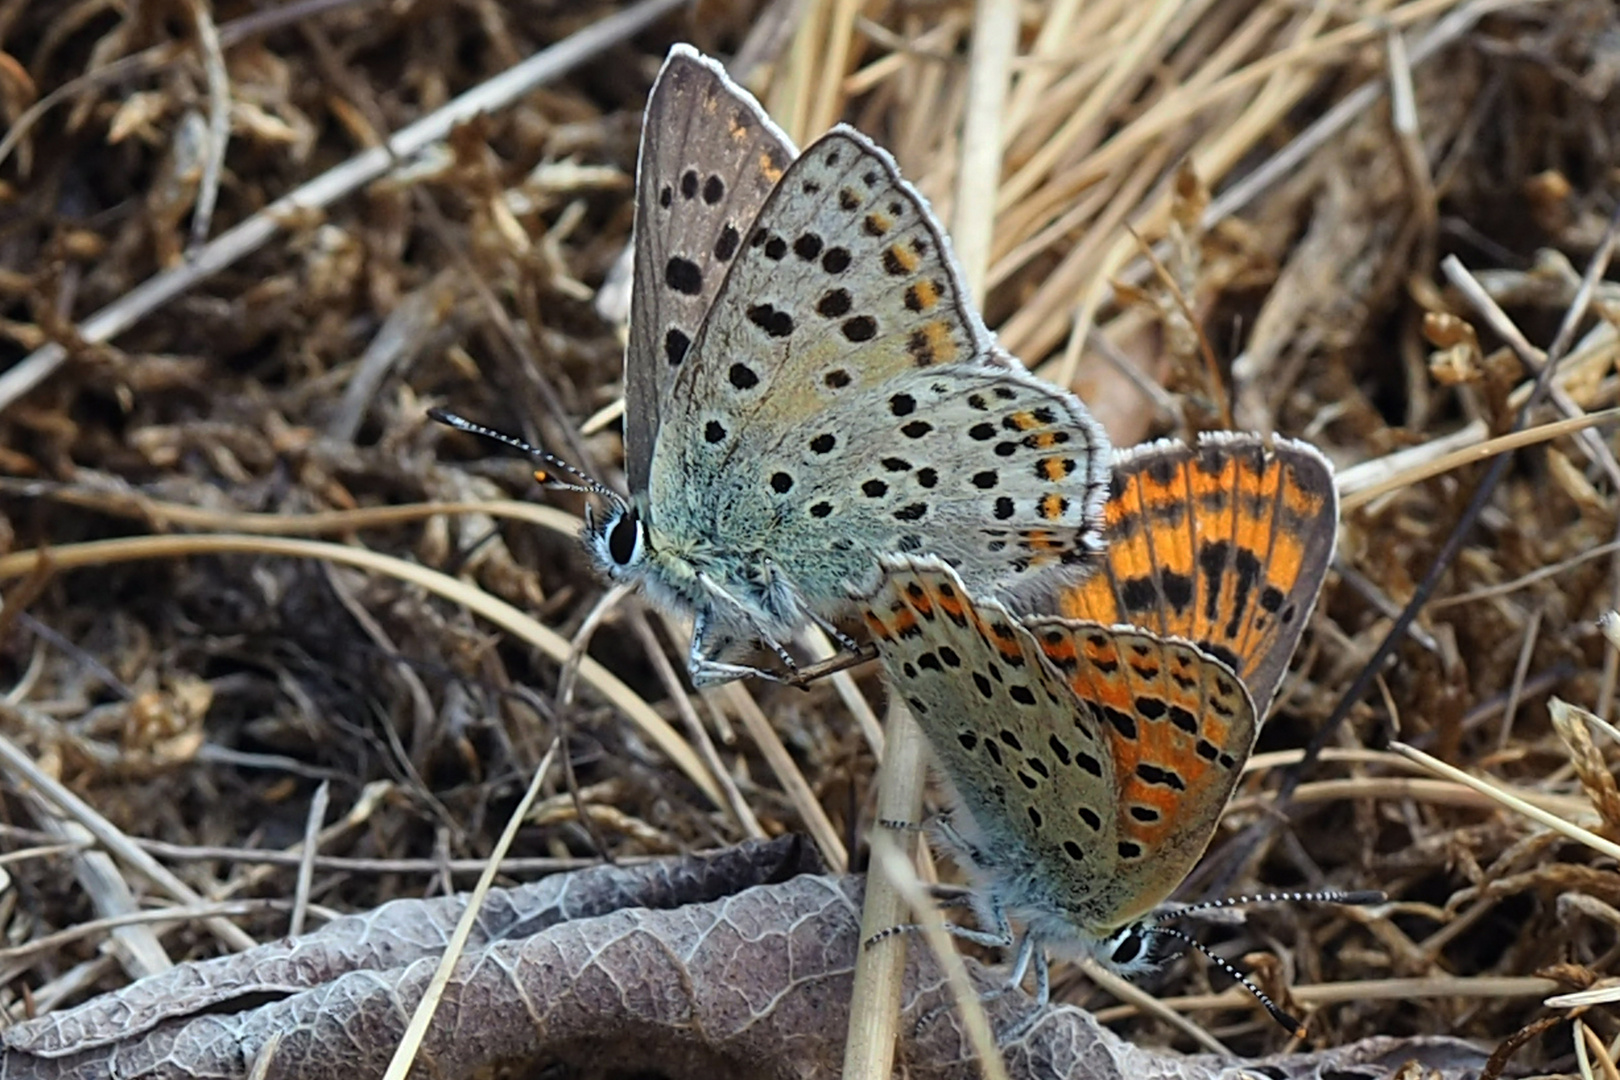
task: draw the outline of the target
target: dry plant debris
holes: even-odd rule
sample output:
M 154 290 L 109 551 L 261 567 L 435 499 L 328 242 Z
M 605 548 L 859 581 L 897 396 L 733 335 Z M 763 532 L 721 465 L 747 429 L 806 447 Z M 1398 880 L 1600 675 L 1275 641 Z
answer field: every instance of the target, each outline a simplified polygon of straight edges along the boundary
M 571 1075 L 617 1075 L 658 1062 L 662 1075 L 835 1077 L 850 961 L 858 941 L 858 881 L 821 878 L 802 843 L 786 838 L 642 869 L 597 867 L 494 893 L 424 1054 L 442 1074 L 467 1075 L 513 1060 L 548 1059 Z M 62 1022 L 29 1024 L 28 1058 L 17 1055 L 14 1076 L 105 1076 L 115 1048 L 119 1068 L 139 1074 L 169 1070 L 227 1076 L 260 1053 L 305 1065 L 300 1075 L 380 1074 L 428 968 L 419 961 L 441 945 L 463 897 L 394 901 L 368 914 L 337 919 L 302 942 L 271 944 L 175 970 L 68 1013 Z M 1007 1052 L 1018 1075 L 1127 1076 L 1157 1060 L 1073 1008 Z M 1484 1054 L 1455 1040 L 1384 1040 L 1283 1059 L 1264 1067 L 1272 1080 L 1322 1075 L 1372 1080 L 1387 1071 L 1395 1053 L 1452 1073 L 1482 1065 Z M 920 1078 L 970 1077 L 978 1072 L 945 1012 L 948 1002 L 926 951 L 913 956 L 905 1020 L 921 1032 L 908 1059 L 908 1074 Z M 1180 1071 L 1196 1080 L 1221 1076 L 1226 1063 L 1209 1058 L 1184 1062 Z M 1010 996 L 995 1009 L 1004 1024 L 1020 1006 Z M 365 1031 L 364 1039 L 334 1040 L 341 1031 Z M 271 999 L 267 1005 L 233 1004 L 233 1000 Z
M 376 156 L 385 141 L 535 53 L 625 24 L 647 5 L 372 4 L 69 6 L 23 0 L 0 8 L 0 577 L 7 696 L 0 706 L 8 1024 L 57 1012 L 192 961 L 254 965 L 289 927 L 466 889 L 553 735 L 564 732 L 575 792 L 558 770 L 506 867 L 515 878 L 805 832 L 829 867 L 863 866 L 872 811 L 874 676 L 800 693 L 753 685 L 687 698 L 662 653 L 674 639 L 628 604 L 596 631 L 571 706 L 555 706 L 566 648 L 601 596 L 574 538 L 578 500 L 537 495 L 525 464 L 425 423 L 425 407 L 443 403 L 614 477 L 620 343 L 597 309 L 627 236 L 640 104 L 671 40 L 740 58 L 739 73 L 800 140 L 845 117 L 885 144 L 951 221 L 973 11 L 964 4 L 702 4 L 608 35 L 595 54 L 406 157 Z M 1568 311 L 1583 311 L 1534 426 L 1617 404 L 1614 273 L 1581 290 L 1616 208 L 1620 14 L 1601 0 L 1419 0 L 1312 5 L 1079 3 L 1023 5 L 1006 101 L 984 308 L 1010 350 L 1085 397 L 1119 443 L 1234 424 L 1309 438 L 1340 465 L 1346 490 L 1507 431 Z M 1613 843 L 1617 740 L 1581 712 L 1611 717 L 1619 661 L 1596 619 L 1617 604 L 1615 438 L 1603 426 L 1521 449 L 1434 598 L 1299 788 L 1263 848 L 1238 861 L 1232 840 L 1279 809 L 1273 794 L 1432 564 L 1487 466 L 1473 463 L 1348 504 L 1336 573 L 1197 888 L 1383 887 L 1396 901 L 1380 915 L 1280 908 L 1207 934 L 1365 1073 L 1478 1067 L 1440 1034 L 1501 1051 L 1491 1070 L 1612 1069 L 1613 1015 L 1548 995 L 1603 990 L 1615 974 L 1620 880 L 1612 855 L 1378 748 L 1389 734 Z M 618 934 L 632 969 L 698 926 L 757 919 L 760 949 L 702 969 L 740 993 L 790 911 L 829 930 L 798 1004 L 719 1052 L 784 1063 L 782 1075 L 832 1075 L 842 1035 L 827 1018 L 853 958 L 852 885 L 814 876 L 647 914 L 622 905 L 513 947 L 560 950 L 547 934 Z M 1170 966 L 1149 988 L 1242 1054 L 1289 1050 L 1277 1030 L 1195 959 Z M 1170 1067 L 1061 1010 L 1040 1048 L 1008 1054 L 1014 1075 Z M 1118 1006 L 1077 973 L 1057 988 L 1137 1045 L 1194 1046 L 1161 1021 Z M 465 983 L 521 1025 L 534 995 L 580 984 L 519 972 L 517 953 Z M 902 1051 L 917 1074 L 965 1074 L 953 1022 L 908 1035 Z M 359 160 L 376 171 L 297 212 L 267 207 Z M 914 948 L 908 1018 L 945 999 L 925 949 Z M 649 1015 L 621 997 L 622 1012 L 569 1034 L 590 1044 Z M 1348 1065 L 1331 1056 L 1273 1058 L 1273 1080 Z M 5 1040 L 6 1070 L 51 1072 L 23 1043 Z M 310 984 L 274 984 L 289 1010 L 316 1009 Z M 384 1025 L 363 1059 L 385 1060 L 399 1029 Z M 294 1071 L 285 1041 L 267 1055 L 272 1076 Z M 232 1023 L 274 1025 L 238 1000 Z M 309 820 L 324 782 L 333 820 Z M 1551 694 L 1577 709 L 1555 725 Z

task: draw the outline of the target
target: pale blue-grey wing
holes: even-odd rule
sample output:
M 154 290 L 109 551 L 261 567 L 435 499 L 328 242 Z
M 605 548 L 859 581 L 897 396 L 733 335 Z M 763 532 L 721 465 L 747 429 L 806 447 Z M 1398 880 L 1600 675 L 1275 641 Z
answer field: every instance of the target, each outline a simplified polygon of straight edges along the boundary
M 1096 547 L 1107 462 L 1106 436 L 1074 396 L 1031 378 L 999 354 L 967 300 L 944 234 L 921 197 L 901 179 L 891 157 L 852 129 L 838 128 L 810 146 L 786 171 L 730 269 L 688 360 L 678 373 L 673 406 L 684 410 L 676 438 L 662 438 L 652 466 L 656 526 L 679 543 L 705 543 L 747 562 L 770 557 L 811 608 L 826 614 L 845 605 L 843 585 L 870 582 L 879 555 L 894 551 L 950 553 L 975 590 L 1016 593 L 1032 573 L 1058 564 L 1074 565 Z M 911 465 L 912 483 L 890 481 L 880 464 L 889 451 Z
M 973 860 L 1014 913 L 1047 912 L 1088 929 L 1103 925 L 1119 902 L 1110 883 L 1115 877 L 1118 789 L 1108 738 L 1100 712 L 1079 700 L 1043 656 L 1040 644 L 1007 610 L 990 601 L 971 601 L 954 571 L 937 559 L 887 558 L 878 590 L 862 600 L 863 613 L 894 693 L 906 702 L 973 825 L 964 836 L 974 847 Z
M 628 484 L 632 495 L 647 492 L 654 444 L 671 407 L 668 394 L 720 286 L 726 268 L 739 249 L 755 216 L 795 154 L 792 144 L 747 92 L 736 85 L 718 64 L 685 44 L 673 46 L 650 94 L 644 119 L 637 173 L 634 270 L 629 338 L 625 361 L 625 455 Z
M 841 125 L 817 140 L 790 166 L 762 209 L 727 273 L 679 380 L 676 406 L 696 413 L 724 411 L 738 435 L 760 426 L 775 431 L 837 404 L 841 391 L 871 387 L 919 366 L 984 360 L 990 355 L 990 338 L 969 304 L 944 235 L 920 195 L 901 178 L 891 157 L 858 132 Z M 689 443 L 701 443 L 702 424 L 685 423 Z
M 955 364 L 905 372 L 876 387 L 852 393 L 832 407 L 788 428 L 772 441 L 746 437 L 704 490 L 688 492 L 722 536 L 755 538 L 815 610 L 826 613 L 849 592 L 870 589 L 881 555 L 898 553 L 940 556 L 954 568 L 972 594 L 1001 597 L 1018 606 L 1047 583 L 1061 584 L 1087 570 L 1098 555 L 1109 458 L 1106 440 L 1077 399 L 1014 368 L 984 364 Z

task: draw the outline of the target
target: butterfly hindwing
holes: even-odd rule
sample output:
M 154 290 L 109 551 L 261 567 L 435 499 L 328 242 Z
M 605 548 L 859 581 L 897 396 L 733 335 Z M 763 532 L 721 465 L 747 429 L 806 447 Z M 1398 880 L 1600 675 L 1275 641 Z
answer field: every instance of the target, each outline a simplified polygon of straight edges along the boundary
M 1228 663 L 1245 682 L 1263 719 L 1314 607 L 1332 555 L 1337 529 L 1337 498 L 1330 466 L 1317 450 L 1299 441 L 1219 432 L 1202 437 L 1195 448 L 1172 442 L 1155 443 L 1118 454 L 1105 515 L 1109 549 L 1098 574 L 1060 594 L 1058 608 L 1063 615 L 1107 623 L 1131 623 L 1158 633 L 1183 637 Z
M 1252 748 L 1257 721 L 1252 700 L 1231 668 L 1190 643 L 1126 627 L 1052 617 L 1020 619 L 992 601 L 970 599 L 956 573 L 937 559 L 889 558 L 878 590 L 867 601 L 866 620 L 894 691 L 908 704 L 972 823 L 975 868 L 1008 910 L 1037 918 L 1051 914 L 1092 938 L 1101 937 L 1159 905 L 1184 878 L 1208 844 Z
M 1099 714 L 1115 779 L 1117 818 L 1110 910 L 1103 925 L 1110 928 L 1134 920 L 1164 901 L 1188 874 L 1205 849 L 1251 751 L 1256 731 L 1255 707 L 1241 680 L 1227 665 L 1185 640 L 1160 636 L 1131 628 L 1049 617 L 1026 619 L 1027 629 L 1040 644 L 1045 658 L 1063 676 L 1075 698 Z
M 1053 569 L 1081 573 L 1095 560 L 1101 502 L 1106 490 L 1100 447 L 1077 442 L 1090 434 L 1066 396 L 1029 377 L 985 365 L 900 376 L 785 430 L 772 442 L 739 439 L 747 447 L 716 463 L 705 486 L 686 488 L 687 514 L 712 520 L 730 536 L 763 538 L 774 560 L 793 569 L 796 584 L 809 597 L 827 597 L 870 588 L 882 553 L 931 553 L 950 561 L 973 594 L 1019 595 L 1024 586 L 1038 586 Z

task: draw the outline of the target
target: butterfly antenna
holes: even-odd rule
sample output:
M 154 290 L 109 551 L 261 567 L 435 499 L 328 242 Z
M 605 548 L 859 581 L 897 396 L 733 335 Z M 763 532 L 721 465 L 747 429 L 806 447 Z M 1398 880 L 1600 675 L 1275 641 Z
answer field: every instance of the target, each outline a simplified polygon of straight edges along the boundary
M 1156 920 L 1141 927 L 1141 933 L 1164 935 L 1181 941 L 1198 950 L 1250 992 L 1278 1023 L 1297 1037 L 1303 1037 L 1306 1031 L 1299 1021 L 1283 1010 L 1231 963 L 1214 953 L 1195 937 L 1177 928 L 1165 925 L 1167 921 L 1198 913 L 1250 904 L 1300 903 L 1321 902 L 1354 905 L 1371 905 L 1388 902 L 1388 895 L 1380 890 L 1320 890 L 1277 892 L 1207 900 L 1164 911 Z
M 1147 925 L 1140 928 L 1143 934 L 1161 935 L 1179 940 L 1196 949 L 1240 984 L 1262 1005 L 1271 1017 L 1296 1038 L 1303 1038 L 1307 1031 L 1301 1022 L 1276 1004 L 1273 1000 L 1232 963 L 1217 955 L 1191 935 L 1177 928 L 1159 925 Z
M 535 469 L 534 476 L 537 482 L 556 489 L 578 491 L 602 496 L 621 503 L 623 497 L 573 465 L 518 438 L 467 419 L 442 408 L 434 407 L 427 410 L 430 418 L 449 427 L 497 442 L 520 451 L 548 467 Z
M 1388 903 L 1388 895 L 1380 890 L 1321 890 L 1317 891 L 1291 891 L 1254 894 L 1201 901 L 1168 909 L 1161 915 L 1161 921 L 1209 911 L 1252 904 L 1309 903 L 1329 903 L 1364 906 Z

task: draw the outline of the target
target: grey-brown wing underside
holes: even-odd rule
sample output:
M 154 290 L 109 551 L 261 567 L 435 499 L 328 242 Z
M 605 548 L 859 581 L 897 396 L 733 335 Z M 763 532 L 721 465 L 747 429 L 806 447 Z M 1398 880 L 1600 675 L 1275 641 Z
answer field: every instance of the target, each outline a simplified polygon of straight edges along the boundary
M 637 174 L 634 271 L 629 338 L 625 361 L 625 460 L 631 494 L 647 490 L 652 450 L 671 384 L 718 290 L 728 264 L 745 239 L 752 222 L 797 150 L 750 96 L 731 81 L 720 66 L 687 45 L 674 46 L 651 91 L 644 121 Z

